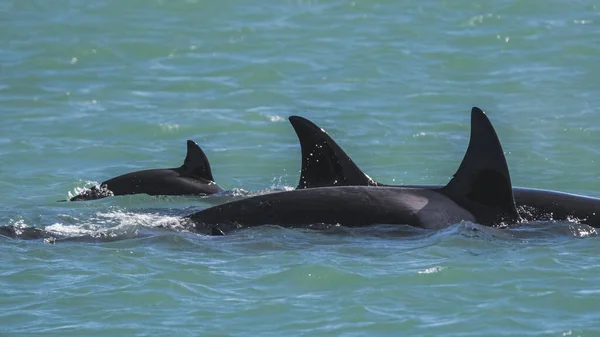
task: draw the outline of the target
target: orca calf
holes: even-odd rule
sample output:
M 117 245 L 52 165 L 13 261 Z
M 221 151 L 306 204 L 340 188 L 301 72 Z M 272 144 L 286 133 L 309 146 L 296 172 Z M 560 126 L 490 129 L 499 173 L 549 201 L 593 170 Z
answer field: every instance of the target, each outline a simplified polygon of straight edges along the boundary
M 223 191 L 214 181 L 209 162 L 204 152 L 195 142 L 187 140 L 187 154 L 182 166 L 177 168 L 159 169 L 154 169 L 132 172 L 108 180 L 71 198 L 70 201 L 98 199 L 111 196 L 135 194 L 162 195 L 192 195 L 197 196 L 214 194 Z
M 322 179 L 315 183 L 306 179 L 313 171 L 303 171 L 304 187 L 312 187 L 251 197 L 215 206 L 187 216 L 193 223 L 195 231 L 211 235 L 221 234 L 238 229 L 269 224 L 287 227 L 305 227 L 317 224 L 340 225 L 351 227 L 381 224 L 399 224 L 431 229 L 438 229 L 463 221 L 469 221 L 491 226 L 519 220 L 513 197 L 510 176 L 502 148 L 494 128 L 482 110 L 473 107 L 471 114 L 471 135 L 469 145 L 463 160 L 454 176 L 446 186 L 435 188 L 368 186 L 346 186 L 353 181 L 348 180 L 349 171 L 336 176 L 331 186 L 324 186 L 329 182 Z M 339 167 L 345 164 L 332 160 L 329 173 L 340 173 Z
M 301 176 L 297 188 L 301 189 L 322 186 L 373 186 L 406 187 L 425 189 L 440 189 L 442 185 L 385 185 L 374 180 L 362 171 L 331 137 L 321 128 L 312 122 L 302 117 L 293 116 L 289 119 L 299 139 L 302 153 L 302 161 Z M 600 199 L 596 198 L 548 190 L 514 187 L 513 193 L 520 217 L 526 221 L 549 220 L 575 220 L 579 222 L 600 229 Z

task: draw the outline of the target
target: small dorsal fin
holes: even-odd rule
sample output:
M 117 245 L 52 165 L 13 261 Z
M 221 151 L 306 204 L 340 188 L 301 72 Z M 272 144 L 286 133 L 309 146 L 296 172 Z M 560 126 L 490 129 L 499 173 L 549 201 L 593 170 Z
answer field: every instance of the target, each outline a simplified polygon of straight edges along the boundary
M 301 175 L 297 189 L 317 187 L 353 185 L 354 186 L 367 185 L 375 186 L 380 185 L 363 172 L 325 131 L 312 122 L 302 117 L 292 115 L 289 119 L 298 137 L 301 147 L 302 161 Z
M 192 140 L 187 140 L 187 153 L 186 157 L 182 166 L 183 169 L 187 170 L 190 174 L 210 181 L 214 181 L 211 169 L 210 164 L 205 154 L 199 146 Z
M 471 114 L 471 131 L 469 145 L 463 160 L 453 179 L 440 191 L 469 211 L 483 224 L 498 224 L 505 221 L 513 222 L 519 219 L 514 200 L 511 181 L 505 156 L 497 135 L 491 123 L 483 111 L 473 106 Z

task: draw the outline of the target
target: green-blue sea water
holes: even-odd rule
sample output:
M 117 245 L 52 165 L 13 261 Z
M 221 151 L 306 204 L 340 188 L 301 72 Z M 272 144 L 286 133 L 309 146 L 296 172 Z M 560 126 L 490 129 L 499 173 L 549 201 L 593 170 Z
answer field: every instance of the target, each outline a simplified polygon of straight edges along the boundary
M 474 230 L 473 224 L 460 223 L 438 232 L 418 232 L 406 237 L 384 228 L 362 231 L 317 231 L 263 227 L 216 238 L 160 228 L 165 225 L 176 227 L 182 216 L 227 200 L 226 196 L 212 198 L 129 196 L 86 202 L 56 202 L 85 187 L 130 171 L 179 166 L 185 157 L 186 139 L 194 140 L 206 151 L 217 183 L 226 190 L 259 193 L 295 187 L 299 178 L 300 146 L 287 117 L 301 114 L 324 128 L 372 178 L 387 184 L 445 184 L 456 170 L 468 144 L 470 108 L 474 105 L 486 110 L 503 144 L 514 185 L 600 196 L 600 1 L 506 0 L 409 1 L 317 0 L 212 1 L 204 0 L 2 0 L 0 10 L 0 225 L 39 227 L 65 235 L 118 236 L 118 241 L 45 243 L 0 237 L 0 335 L 5 336 L 368 336 L 597 336 L 600 332 L 600 242 L 595 232 L 574 231 L 568 223 L 544 224 L 511 232 Z

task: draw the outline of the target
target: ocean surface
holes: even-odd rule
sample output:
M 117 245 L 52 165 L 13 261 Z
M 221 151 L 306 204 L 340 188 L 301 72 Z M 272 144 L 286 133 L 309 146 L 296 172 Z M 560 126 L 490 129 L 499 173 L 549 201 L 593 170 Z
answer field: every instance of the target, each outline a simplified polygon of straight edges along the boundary
M 82 202 L 56 202 L 85 188 L 132 170 L 181 166 L 188 138 L 195 141 L 206 151 L 217 183 L 234 194 L 264 193 L 296 187 L 300 166 L 300 147 L 287 116 L 304 115 L 325 129 L 372 178 L 387 184 L 445 184 L 457 169 L 468 143 L 471 106 L 483 108 L 496 128 L 506 154 L 514 185 L 550 189 L 600 197 L 600 2 L 539 0 L 373 1 L 266 0 L 262 1 L 156 0 L 2 0 L 0 12 L 0 225 L 43 228 L 67 236 L 88 236 L 99 240 L 47 242 L 0 238 L 0 336 L 598 336 L 600 332 L 600 239 L 594 230 L 582 230 L 570 223 L 537 223 L 510 230 L 488 230 L 472 223 L 459 223 L 437 232 L 398 227 L 316 231 L 265 226 L 222 237 L 207 237 L 175 229 L 183 216 L 228 200 L 228 196 L 198 198 L 137 195 Z

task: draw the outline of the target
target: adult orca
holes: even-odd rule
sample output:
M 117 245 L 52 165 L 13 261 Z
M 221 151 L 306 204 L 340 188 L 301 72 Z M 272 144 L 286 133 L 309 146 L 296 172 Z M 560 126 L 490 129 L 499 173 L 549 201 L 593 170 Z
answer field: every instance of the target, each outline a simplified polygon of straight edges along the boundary
M 187 140 L 187 154 L 182 166 L 176 168 L 143 170 L 129 173 L 110 179 L 71 198 L 70 201 L 99 199 L 110 196 L 135 194 L 162 195 L 193 195 L 197 196 L 214 194 L 223 191 L 214 181 L 209 161 L 200 147 L 193 140 Z
M 297 116 L 293 116 L 289 119 L 299 139 L 302 153 L 302 161 L 301 176 L 297 188 L 301 189 L 319 186 L 383 186 L 408 187 L 426 189 L 440 189 L 442 185 L 386 185 L 376 181 L 362 171 L 337 143 L 321 128 L 307 119 Z M 555 191 L 518 187 L 513 187 L 513 193 L 519 214 L 522 219 L 527 221 L 548 220 L 573 220 L 600 229 L 600 199 L 596 198 Z
M 256 196 L 215 206 L 187 216 L 193 223 L 195 231 L 207 234 L 224 234 L 232 230 L 269 224 L 287 227 L 304 227 L 316 224 L 339 225 L 350 227 L 384 224 L 399 224 L 432 229 L 442 228 L 463 221 L 469 221 L 491 226 L 519 220 L 513 197 L 510 176 L 502 148 L 493 126 L 482 110 L 473 107 L 471 114 L 471 137 L 465 156 L 457 171 L 448 184 L 440 188 L 389 187 L 383 186 L 322 186 L 318 182 L 314 187 Z

